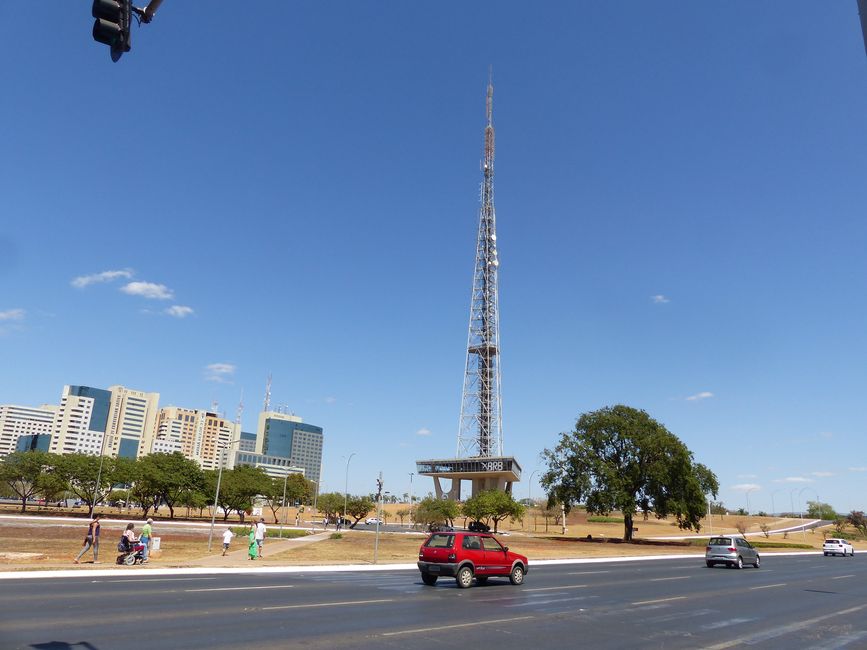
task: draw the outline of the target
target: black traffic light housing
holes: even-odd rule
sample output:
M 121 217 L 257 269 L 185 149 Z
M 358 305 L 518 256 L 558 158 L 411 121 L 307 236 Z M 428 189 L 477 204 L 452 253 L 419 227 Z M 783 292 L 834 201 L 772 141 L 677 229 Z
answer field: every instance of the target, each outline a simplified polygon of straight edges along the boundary
M 114 62 L 118 61 L 123 53 L 131 50 L 131 22 L 132 4 L 131 0 L 93 0 L 92 9 L 92 15 L 95 19 L 93 30 L 93 38 L 98 42 L 108 45 L 111 49 L 111 57 Z

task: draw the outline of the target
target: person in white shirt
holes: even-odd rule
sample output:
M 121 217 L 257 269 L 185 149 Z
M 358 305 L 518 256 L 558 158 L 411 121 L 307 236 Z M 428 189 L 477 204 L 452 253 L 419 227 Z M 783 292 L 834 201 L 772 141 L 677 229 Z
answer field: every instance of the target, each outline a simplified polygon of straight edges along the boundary
M 223 534 L 223 550 L 222 555 L 225 556 L 229 548 L 231 541 L 231 539 L 235 536 L 231 529 L 228 526 L 226 530 Z
M 255 539 L 257 546 L 257 556 L 262 558 L 262 549 L 267 528 L 266 527 L 264 522 L 264 518 L 260 518 L 259 522 L 256 525 Z

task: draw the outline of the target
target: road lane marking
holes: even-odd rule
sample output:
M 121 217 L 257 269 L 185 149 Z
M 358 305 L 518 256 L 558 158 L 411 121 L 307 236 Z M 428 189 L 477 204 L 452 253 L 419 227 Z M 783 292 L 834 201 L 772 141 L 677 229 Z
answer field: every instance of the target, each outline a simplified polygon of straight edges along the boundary
M 148 582 L 164 582 L 185 581 L 216 580 L 216 577 L 193 577 L 191 578 L 139 578 L 141 579 L 130 578 L 106 580 L 91 580 L 91 583 L 119 583 Z
M 264 589 L 275 589 L 292 588 L 296 585 L 267 585 L 265 586 L 254 586 L 232 587 L 210 588 L 186 589 L 183 592 L 204 592 L 227 591 L 253 590 Z
M 522 592 L 553 591 L 567 589 L 585 588 L 588 586 L 585 584 L 581 584 L 579 585 L 571 585 L 556 587 L 533 588 L 523 589 Z
M 851 575 L 846 575 L 833 577 L 830 579 L 835 579 L 833 580 L 840 579 L 844 579 L 856 577 L 854 574 L 849 574 Z
M 649 581 L 651 582 L 660 581 L 666 581 L 677 580 L 688 579 L 692 577 L 690 576 L 676 576 L 674 577 L 667 577 L 650 579 Z
M 598 571 L 592 571 L 572 572 L 565 574 L 567 575 L 580 575 L 601 574 L 610 573 L 610 571 L 608 570 L 602 570 Z
M 771 588 L 782 587 L 787 586 L 787 583 L 779 583 L 775 584 L 765 585 L 750 587 L 750 590 L 755 590 Z
M 734 618 L 712 623 L 702 626 L 702 629 L 707 630 L 715 630 L 734 625 L 737 625 L 750 622 L 759 619 L 755 618 L 740 617 L 742 618 Z
M 705 650 L 722 650 L 733 647 L 749 644 L 750 645 L 802 630 L 829 619 L 854 613 L 867 608 L 867 604 L 835 612 L 796 623 L 777 627 L 766 631 L 744 636 L 711 646 L 705 646 Z
M 680 596 L 676 597 L 672 597 L 645 601 L 640 601 L 631 603 L 631 605 L 637 606 L 640 605 L 654 604 L 658 603 L 675 601 L 684 599 L 688 598 L 685 596 Z
M 394 602 L 395 599 L 371 599 L 373 600 L 353 601 L 343 601 L 319 603 L 312 603 L 296 605 L 271 606 L 259 608 L 263 611 L 274 610 L 292 609 L 315 608 L 337 606 L 345 606 L 383 603 Z M 453 624 L 448 627 L 455 627 Z
M 582 600 L 588 600 L 594 598 L 593 596 L 582 596 L 580 597 L 554 598 L 550 598 L 546 600 L 538 600 L 522 603 L 517 603 L 502 605 L 506 607 L 512 608 L 517 607 L 534 607 L 551 603 L 566 602 L 572 602 Z
M 502 623 L 509 623 L 536 618 L 529 615 L 517 617 L 497 619 L 460 624 L 449 623 L 442 625 L 432 627 L 420 628 L 382 633 L 382 636 L 393 636 L 422 633 L 434 631 L 441 632 L 445 629 L 452 630 L 450 629 L 472 627 Z

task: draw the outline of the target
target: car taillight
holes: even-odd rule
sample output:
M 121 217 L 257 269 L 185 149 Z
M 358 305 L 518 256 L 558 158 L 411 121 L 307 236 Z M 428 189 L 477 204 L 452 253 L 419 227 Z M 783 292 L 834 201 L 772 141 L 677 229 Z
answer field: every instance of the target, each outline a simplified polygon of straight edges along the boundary
M 728 550 L 730 552 L 736 552 L 737 549 L 734 547 L 728 547 L 727 551 Z
M 711 549 L 712 547 L 708 545 L 706 548 L 706 551 L 711 551 Z
M 456 559 L 456 554 L 452 553 L 448 555 L 447 559 L 450 561 L 455 561 Z

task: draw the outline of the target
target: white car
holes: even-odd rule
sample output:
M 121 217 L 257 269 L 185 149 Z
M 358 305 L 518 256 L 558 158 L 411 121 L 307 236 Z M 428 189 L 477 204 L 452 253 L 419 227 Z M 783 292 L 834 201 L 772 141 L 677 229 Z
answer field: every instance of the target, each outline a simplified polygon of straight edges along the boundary
M 371 517 L 373 518 L 368 518 L 364 521 L 366 525 L 371 525 L 382 524 L 381 520 L 375 517 Z
M 823 554 L 826 556 L 831 555 L 854 556 L 854 548 L 851 543 L 844 539 L 829 538 L 825 540 L 823 547 Z

